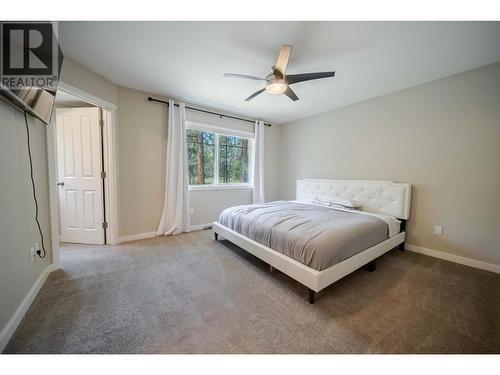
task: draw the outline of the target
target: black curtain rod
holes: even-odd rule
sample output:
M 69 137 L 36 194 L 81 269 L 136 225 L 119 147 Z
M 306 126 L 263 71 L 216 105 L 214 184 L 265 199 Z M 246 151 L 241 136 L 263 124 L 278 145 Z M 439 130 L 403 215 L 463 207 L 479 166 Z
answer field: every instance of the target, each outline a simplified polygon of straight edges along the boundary
M 192 107 L 186 106 L 185 108 L 187 109 L 205 113 L 218 116 L 222 118 L 223 117 L 234 119 L 251 123 L 255 123 L 255 121 L 243 118 L 228 115 L 214 112 L 200 109 Z M 157 99 L 151 98 L 153 97 L 147 97 L 148 101 L 152 101 L 161 103 L 169 105 L 169 102 Z M 271 127 L 271 124 L 265 123 L 263 124 L 266 126 Z M 179 105 L 176 103 L 173 104 L 178 107 Z

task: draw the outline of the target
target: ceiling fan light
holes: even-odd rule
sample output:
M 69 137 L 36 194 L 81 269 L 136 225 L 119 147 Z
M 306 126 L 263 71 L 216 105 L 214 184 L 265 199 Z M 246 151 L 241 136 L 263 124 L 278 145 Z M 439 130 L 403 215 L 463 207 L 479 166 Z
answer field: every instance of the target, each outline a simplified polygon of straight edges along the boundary
M 276 95 L 281 94 L 285 92 L 288 86 L 285 80 L 283 79 L 275 79 L 271 81 L 270 80 L 266 87 L 266 91 L 271 94 Z

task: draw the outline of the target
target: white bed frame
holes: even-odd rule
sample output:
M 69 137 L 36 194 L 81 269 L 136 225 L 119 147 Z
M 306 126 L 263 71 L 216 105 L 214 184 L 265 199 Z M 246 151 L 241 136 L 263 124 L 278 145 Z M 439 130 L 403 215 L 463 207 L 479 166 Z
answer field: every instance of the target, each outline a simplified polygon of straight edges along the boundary
M 321 195 L 348 199 L 361 206 L 364 211 L 391 215 L 402 220 L 402 232 L 384 241 L 322 271 L 318 271 L 234 231 L 217 222 L 213 222 L 213 229 L 216 241 L 219 235 L 240 247 L 309 288 L 309 302 L 314 304 L 315 294 L 326 287 L 370 262 L 371 270 L 375 269 L 375 259 L 397 246 L 404 248 L 406 222 L 409 218 L 411 198 L 411 185 L 404 183 L 395 183 L 388 181 L 327 180 L 323 179 L 306 179 L 297 181 L 297 189 L 296 196 L 298 201 L 310 201 Z

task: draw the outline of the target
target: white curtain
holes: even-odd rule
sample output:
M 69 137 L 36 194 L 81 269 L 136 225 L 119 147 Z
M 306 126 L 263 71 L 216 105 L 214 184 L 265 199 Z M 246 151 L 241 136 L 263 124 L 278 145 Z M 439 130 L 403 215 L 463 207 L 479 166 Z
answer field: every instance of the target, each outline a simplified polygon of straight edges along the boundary
M 184 232 L 188 232 L 190 224 L 189 219 L 188 178 L 186 130 L 185 103 L 179 103 L 179 107 L 176 107 L 173 100 L 169 100 L 167 132 L 166 165 L 166 176 L 164 206 L 157 232 L 158 235 L 176 235 Z
M 254 145 L 253 150 L 252 156 L 253 162 L 252 164 L 253 168 L 253 203 L 265 203 L 264 180 L 264 121 L 256 121 L 255 126 L 255 136 L 253 144 Z

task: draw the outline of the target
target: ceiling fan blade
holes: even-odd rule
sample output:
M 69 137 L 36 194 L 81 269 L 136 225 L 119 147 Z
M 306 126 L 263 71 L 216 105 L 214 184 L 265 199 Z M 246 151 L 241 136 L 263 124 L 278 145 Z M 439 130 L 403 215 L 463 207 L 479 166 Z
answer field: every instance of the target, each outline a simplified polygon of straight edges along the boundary
M 250 75 L 236 74 L 228 73 L 224 73 L 223 77 L 236 78 L 249 79 L 253 80 L 266 81 L 265 78 L 262 78 Z
M 284 94 L 287 95 L 291 100 L 296 101 L 300 99 L 297 96 L 290 87 L 287 87 L 286 92 L 285 90 Z
M 306 81 L 324 78 L 333 77 L 335 74 L 334 70 L 329 72 L 325 72 L 311 73 L 298 74 L 288 75 L 285 77 L 289 85 L 301 82 Z
M 264 88 L 262 89 L 257 91 L 251 95 L 247 98 L 246 97 L 245 101 L 249 101 L 256 97 L 256 96 L 260 94 L 267 89 Z
M 276 65 L 274 66 L 274 70 L 275 70 L 279 71 L 284 77 L 286 70 L 287 66 L 290 56 L 292 48 L 292 46 L 290 45 L 282 45 L 278 58 Z

